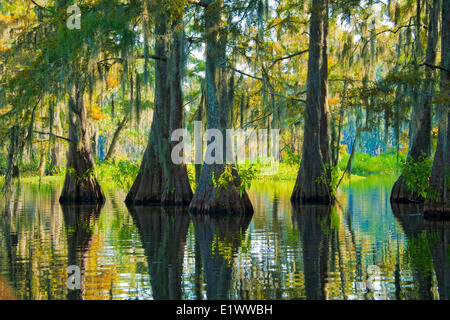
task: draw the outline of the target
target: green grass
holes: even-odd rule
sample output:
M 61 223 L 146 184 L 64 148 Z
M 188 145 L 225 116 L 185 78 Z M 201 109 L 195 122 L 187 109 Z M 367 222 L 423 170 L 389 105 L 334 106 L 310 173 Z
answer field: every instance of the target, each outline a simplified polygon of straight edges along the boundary
M 366 176 L 375 174 L 384 175 L 398 174 L 400 170 L 400 165 L 405 160 L 405 155 L 399 155 L 399 160 L 397 164 L 397 155 L 393 152 L 388 152 L 380 155 L 372 157 L 367 154 L 360 153 L 356 153 L 353 160 L 350 179 L 353 181 L 361 180 Z M 109 162 L 98 163 L 95 168 L 96 175 L 101 185 L 106 187 L 107 186 L 115 185 L 125 190 L 129 190 L 138 172 L 140 164 L 138 162 L 124 161 L 119 161 L 115 163 Z M 257 173 L 252 181 L 264 182 L 265 181 L 295 181 L 300 165 L 291 160 L 289 163 L 279 163 L 278 170 L 275 170 L 269 174 L 263 174 L 265 168 L 260 164 L 256 164 Z M 64 180 L 65 170 L 53 176 L 45 176 L 40 179 L 36 172 L 30 171 L 24 173 L 21 177 L 21 182 L 35 184 L 46 184 L 63 183 Z M 338 166 L 339 174 L 339 178 L 348 163 L 349 154 L 342 155 Z M 195 176 L 195 169 L 193 164 L 187 164 L 191 185 L 195 186 L 194 178 Z M 4 177 L 0 175 L 0 186 L 2 186 L 4 181 Z M 344 182 L 348 181 L 348 177 L 345 177 Z
M 398 174 L 401 169 L 401 164 L 406 157 L 400 154 L 397 161 L 397 157 L 396 153 L 391 152 L 387 152 L 376 156 L 371 157 L 370 155 L 362 153 L 355 153 L 352 164 L 351 174 L 360 175 L 364 176 L 374 174 Z M 342 156 L 338 166 L 342 172 L 345 168 L 349 158 L 348 154 Z
M 58 183 L 62 184 L 64 181 L 64 172 L 51 176 L 44 176 L 40 179 L 41 178 L 37 175 L 20 177 L 20 182 L 22 183 L 34 185 L 53 185 Z M 0 190 L 2 189 L 5 178 L 4 176 L 0 176 Z

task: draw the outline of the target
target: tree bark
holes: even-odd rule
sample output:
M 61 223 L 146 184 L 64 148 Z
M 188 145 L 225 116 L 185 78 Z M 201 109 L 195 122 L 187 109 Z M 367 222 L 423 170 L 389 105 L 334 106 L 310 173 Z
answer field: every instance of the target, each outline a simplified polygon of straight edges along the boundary
M 330 132 L 330 114 L 328 102 L 328 61 L 327 48 L 328 26 L 328 0 L 324 0 L 324 4 L 322 26 L 322 40 L 320 74 L 320 103 L 321 107 L 320 130 L 320 148 L 324 165 L 325 164 L 331 164 L 330 155 L 330 144 L 329 140 Z M 330 179 L 331 170 L 327 171 L 328 179 Z
M 306 112 L 306 117 L 304 127 L 304 134 L 302 158 L 300 168 L 291 198 L 291 201 L 295 203 L 316 203 L 327 204 L 333 201 L 329 186 L 321 177 L 324 177 L 324 165 L 320 148 L 320 125 L 321 107 L 320 62 L 322 53 L 321 48 L 322 39 L 321 30 L 324 0 L 313 0 L 310 21 L 310 40 L 308 64 L 307 85 Z
M 420 108 L 415 107 L 411 113 L 411 123 L 410 127 L 411 133 L 411 143 L 408 156 L 409 161 L 417 161 L 421 155 L 430 156 L 431 146 L 431 124 L 432 98 L 434 90 L 434 71 L 431 67 L 426 67 L 426 78 L 423 82 L 423 89 L 424 93 L 421 95 L 419 100 Z M 438 18 L 439 0 L 433 0 L 433 4 L 429 11 L 429 19 L 427 39 L 426 57 L 425 60 L 427 64 L 434 65 L 436 58 L 436 47 L 438 35 Z M 412 202 L 423 202 L 425 199 L 413 191 L 415 190 L 410 190 L 403 175 L 400 176 L 393 186 L 390 198 L 391 202 L 405 203 Z
M 229 100 L 229 70 L 226 68 L 220 68 L 217 66 L 225 64 L 226 40 L 222 21 L 222 0 L 210 0 L 205 10 L 206 50 L 206 104 L 207 128 L 220 130 L 225 141 L 227 125 L 229 124 L 229 108 L 231 108 L 231 104 Z M 241 181 L 235 166 L 231 164 L 232 180 L 225 186 L 221 186 L 215 187 L 212 180 L 212 174 L 217 180 L 226 169 L 225 157 L 227 153 L 226 146 L 226 142 L 224 144 L 222 164 L 216 163 L 211 164 L 203 163 L 200 179 L 195 193 L 189 208 L 191 212 L 198 213 L 225 213 L 232 214 L 236 213 L 245 214 L 253 213 L 253 207 L 245 190 L 241 193 L 239 189 Z
M 171 205 L 188 205 L 192 198 L 192 191 L 190 187 L 186 168 L 184 164 L 174 165 L 171 159 L 171 143 L 170 139 L 171 129 L 182 128 L 182 114 L 183 110 L 182 101 L 181 81 L 183 64 L 183 32 L 178 24 L 183 20 L 180 16 L 173 24 L 171 50 L 168 50 L 169 41 L 165 38 L 168 30 L 167 19 L 167 11 L 161 6 L 156 8 L 148 8 L 155 16 L 155 54 L 166 59 L 155 60 L 155 105 L 150 135 L 150 139 L 145 152 L 138 175 L 125 200 L 127 204 L 142 205 L 154 204 Z
M 449 106 L 445 104 L 441 104 L 438 108 L 439 123 L 438 124 L 439 128 L 437 146 L 430 179 L 430 189 L 427 196 L 427 202 L 424 209 L 424 213 L 426 218 L 442 217 L 447 219 L 450 218 L 450 132 L 448 127 L 450 122 Z M 443 1 L 442 13 L 441 32 L 441 64 L 443 69 L 450 70 L 450 1 Z M 441 69 L 441 73 L 440 88 L 441 92 L 446 93 L 450 95 L 449 89 L 450 81 L 450 72 Z
M 59 201 L 62 203 L 79 203 L 88 204 L 103 203 L 105 199 L 104 194 L 93 172 L 94 162 L 91 151 L 89 138 L 87 132 L 87 121 L 86 112 L 83 101 L 82 86 L 78 78 L 73 85 L 69 98 L 69 139 L 70 139 L 66 174 L 63 189 Z
M 169 131 L 167 137 L 169 142 L 170 149 L 166 150 L 166 157 L 162 160 L 164 173 L 166 177 L 165 187 L 161 201 L 163 205 L 188 205 L 192 199 L 193 195 L 189 182 L 186 166 L 184 163 L 178 165 L 174 164 L 171 158 L 171 151 L 178 141 L 170 142 L 170 134 L 176 130 L 183 127 L 183 98 L 181 86 L 185 59 L 184 54 L 184 28 L 179 26 L 183 25 L 182 16 L 179 16 L 174 20 L 172 30 L 175 30 L 172 37 L 171 48 L 168 61 L 169 75 L 170 103 L 169 118 Z

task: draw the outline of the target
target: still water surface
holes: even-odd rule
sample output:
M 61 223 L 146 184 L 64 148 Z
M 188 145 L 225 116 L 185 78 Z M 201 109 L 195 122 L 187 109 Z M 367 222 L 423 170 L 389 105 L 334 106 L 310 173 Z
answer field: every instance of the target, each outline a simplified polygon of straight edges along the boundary
M 125 193 L 112 187 L 106 191 L 108 200 L 103 207 L 87 206 L 61 206 L 58 202 L 61 184 L 40 185 L 21 185 L 10 201 L 1 203 L 0 229 L 0 298 L 39 299 L 450 299 L 450 224 L 424 222 L 419 208 L 412 206 L 390 206 L 389 194 L 396 177 L 374 177 L 345 184 L 338 195 L 338 203 L 333 206 L 302 206 L 293 208 L 289 200 L 294 182 L 270 182 L 254 184 L 248 193 L 256 211 L 252 217 L 210 217 L 189 215 L 185 208 L 171 208 L 147 207 L 127 208 L 123 202 Z M 68 265 L 78 265 L 82 270 L 80 290 L 67 290 L 67 269 Z

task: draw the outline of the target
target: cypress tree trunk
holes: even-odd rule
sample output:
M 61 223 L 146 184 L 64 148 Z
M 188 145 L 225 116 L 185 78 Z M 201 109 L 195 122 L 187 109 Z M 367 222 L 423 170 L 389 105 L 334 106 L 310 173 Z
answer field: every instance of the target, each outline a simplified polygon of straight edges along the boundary
M 424 211 L 425 217 L 432 217 L 441 216 L 448 219 L 450 216 L 450 135 L 449 128 L 450 118 L 449 107 L 444 103 L 438 107 L 439 124 L 438 140 L 430 180 L 430 189 L 427 196 L 427 202 Z M 445 70 L 441 70 L 440 90 L 449 94 L 450 76 L 450 56 L 449 52 L 450 48 L 450 1 L 443 1 L 441 31 L 441 65 Z
M 142 205 L 146 204 L 181 205 L 188 205 L 192 198 L 192 191 L 190 187 L 185 165 L 173 165 L 171 158 L 171 148 L 170 135 L 172 129 L 180 128 L 182 124 L 182 100 L 181 83 L 183 54 L 182 39 L 182 31 L 173 31 L 172 50 L 168 53 L 168 41 L 165 36 L 168 30 L 167 21 L 167 11 L 161 6 L 157 8 L 151 8 L 151 12 L 155 12 L 155 31 L 156 35 L 155 44 L 155 54 L 161 58 L 155 61 L 155 105 L 150 135 L 150 139 L 145 152 L 138 175 L 125 200 L 128 204 Z M 174 27 L 180 28 L 177 23 L 181 18 L 174 21 Z
M 69 139 L 70 139 L 66 174 L 63 189 L 59 201 L 62 203 L 103 203 L 105 199 L 104 194 L 93 172 L 94 162 L 91 151 L 89 138 L 87 132 L 87 121 L 86 112 L 83 101 L 82 86 L 78 78 L 73 85 L 69 98 Z
M 328 102 L 328 61 L 327 48 L 328 26 L 328 0 L 324 0 L 324 4 L 322 26 L 322 41 L 320 75 L 320 103 L 321 107 L 320 130 L 320 148 L 324 164 L 331 164 L 330 157 L 330 144 L 329 140 L 330 132 L 330 114 Z M 330 179 L 331 169 L 328 173 L 328 179 Z
M 233 164 L 231 167 L 232 178 L 226 186 L 221 186 L 215 187 L 212 180 L 212 174 L 217 181 L 221 174 L 226 170 L 225 157 L 227 153 L 225 144 L 226 131 L 229 120 L 229 108 L 231 108 L 229 99 L 228 76 L 228 69 L 217 67 L 225 63 L 225 53 L 226 41 L 221 20 L 222 6 L 222 0 L 211 1 L 210 0 L 205 10 L 206 36 L 206 102 L 207 128 L 220 130 L 224 139 L 223 159 L 222 164 L 217 163 L 209 164 L 203 163 L 202 169 L 198 185 L 190 206 L 191 211 L 197 213 L 208 213 L 212 212 L 233 213 L 253 213 L 253 207 L 245 190 L 241 193 L 239 189 L 241 181 L 237 171 Z
M 431 125 L 432 97 L 434 89 L 434 72 L 432 68 L 426 66 L 426 78 L 423 85 L 423 93 L 419 98 L 420 107 L 411 113 L 411 143 L 408 156 L 409 161 L 417 161 L 421 155 L 430 156 L 431 146 Z M 439 0 L 433 0 L 433 4 L 429 11 L 429 18 L 426 54 L 425 62 L 429 65 L 434 65 L 436 58 L 436 47 L 438 35 L 437 25 L 438 25 Z M 423 202 L 425 199 L 408 188 L 405 178 L 401 175 L 395 183 L 391 193 L 391 202 L 398 202 L 402 203 L 415 202 Z
M 168 67 L 170 96 L 169 125 L 169 130 L 167 138 L 170 142 L 170 136 L 173 131 L 183 127 L 183 98 L 181 85 L 183 74 L 185 57 L 184 56 L 184 34 L 182 26 L 182 17 L 180 16 L 174 20 L 172 30 L 176 30 L 173 35 L 171 44 L 170 45 L 171 49 L 169 53 Z M 166 179 L 165 186 L 161 201 L 165 205 L 188 205 L 192 199 L 193 195 L 190 185 L 186 167 L 184 163 L 179 165 L 173 163 L 171 157 L 171 151 L 178 141 L 168 143 L 170 147 L 166 152 L 165 158 L 161 160 Z
M 320 82 L 320 62 L 322 53 L 321 49 L 322 37 L 321 27 L 323 16 L 324 0 L 312 0 L 312 6 L 310 24 L 310 40 L 308 64 L 307 85 L 306 112 L 306 117 L 304 127 L 304 134 L 302 159 L 300 168 L 291 198 L 291 201 L 295 203 L 318 203 L 327 204 L 332 202 L 332 196 L 328 184 L 323 181 L 319 181 L 324 175 L 324 166 L 320 148 L 321 87 Z

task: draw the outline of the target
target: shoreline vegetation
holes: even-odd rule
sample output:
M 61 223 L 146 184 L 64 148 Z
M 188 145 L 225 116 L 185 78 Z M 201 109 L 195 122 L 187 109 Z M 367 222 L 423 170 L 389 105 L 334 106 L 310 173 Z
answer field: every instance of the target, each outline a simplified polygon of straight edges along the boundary
M 397 154 L 390 152 L 386 152 L 376 156 L 371 156 L 367 154 L 357 152 L 354 156 L 352 163 L 351 174 L 345 176 L 343 182 L 362 180 L 368 176 L 374 175 L 391 176 L 397 176 L 400 172 L 403 164 L 406 158 L 403 154 L 399 154 L 397 162 Z M 101 185 L 106 187 L 112 183 L 127 192 L 139 171 L 140 163 L 136 161 L 129 161 L 119 160 L 112 162 L 98 162 L 95 168 L 96 175 Z M 253 174 L 248 178 L 252 182 L 279 181 L 295 181 L 299 166 L 299 161 L 296 163 L 291 161 L 287 162 L 280 162 L 279 167 L 277 172 L 273 174 L 261 174 L 262 165 L 260 164 L 239 166 L 245 170 L 252 166 L 253 170 Z M 39 177 L 39 167 L 28 164 L 21 168 L 21 176 L 20 181 L 24 183 L 39 184 L 44 185 L 58 182 L 62 185 L 66 171 L 63 167 L 57 174 Z M 348 154 L 343 154 L 338 165 L 336 174 L 340 177 L 343 173 L 347 164 L 349 156 Z M 194 165 L 188 164 L 187 169 L 190 182 L 193 187 L 195 187 L 195 170 Z M 4 176 L 0 175 L 0 187 L 3 186 Z

